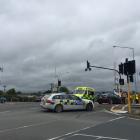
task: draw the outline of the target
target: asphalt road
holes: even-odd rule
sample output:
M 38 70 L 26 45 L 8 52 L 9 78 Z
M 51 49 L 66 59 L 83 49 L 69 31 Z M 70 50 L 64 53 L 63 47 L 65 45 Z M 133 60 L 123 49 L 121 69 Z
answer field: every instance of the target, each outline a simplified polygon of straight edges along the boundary
M 59 113 L 48 112 L 44 111 L 40 108 L 39 103 L 7 103 L 5 104 L 0 104 L 0 140 L 56 140 L 60 139 L 73 140 L 93 140 L 97 139 L 104 140 L 140 140 L 140 132 L 139 134 L 140 126 L 140 120 L 130 118 L 116 114 L 110 112 L 105 110 L 104 108 L 109 108 L 108 104 L 96 107 L 95 111 L 91 112 L 81 111 L 71 111 Z

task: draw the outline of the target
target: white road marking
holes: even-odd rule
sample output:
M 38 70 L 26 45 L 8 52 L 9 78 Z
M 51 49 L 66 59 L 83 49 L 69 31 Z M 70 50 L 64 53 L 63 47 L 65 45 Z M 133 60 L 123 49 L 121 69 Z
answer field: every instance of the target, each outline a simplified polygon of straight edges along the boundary
M 84 130 L 82 129 L 80 129 L 69 133 L 67 133 L 63 135 L 62 135 L 52 138 L 46 140 L 53 140 L 58 139 L 65 136 L 71 135 L 78 132 Z M 85 128 L 83 129 L 85 130 Z M 88 128 L 89 128 L 89 127 L 88 126 Z
M 28 108 L 32 110 L 37 109 L 41 109 L 38 107 L 31 107 L 33 108 Z
M 127 117 L 132 120 L 140 121 L 140 119 L 136 118 Z
M 57 139 L 62 140 L 58 138 L 61 138 L 62 137 L 71 135 L 80 131 L 82 131 L 90 128 L 93 127 L 93 124 L 92 126 L 89 126 L 75 131 L 68 133 L 67 133 L 63 135 L 59 136 L 49 139 L 46 140 L 53 140 Z M 95 124 L 94 127 L 95 126 L 96 126 Z M 63 140 L 63 137 L 62 139 Z
M 115 115 L 120 116 L 120 114 L 113 112 L 106 110 L 104 110 L 104 112 L 109 113 Z
M 75 134 L 72 136 L 80 136 L 91 137 L 99 139 L 103 139 L 102 138 L 104 139 L 115 140 L 127 140 L 129 139 L 124 139 L 111 137 L 99 136 L 94 135 L 80 134 Z
M 112 119 L 107 122 L 114 122 L 112 121 L 118 120 L 124 118 L 125 118 L 125 116 L 121 116 L 123 117 L 119 117 L 114 119 Z
M 24 112 L 24 111 L 28 112 L 32 112 L 30 110 L 35 110 L 39 108 L 37 107 L 32 107 L 31 109 L 30 107 L 28 111 L 27 109 L 25 110 L 20 110 L 20 112 Z M 1 111 L 0 114 L 13 112 L 14 113 L 18 110 L 12 110 L 14 111 L 8 110 L 4 111 Z
M 19 113 L 26 113 L 24 112 L 28 113 L 33 112 L 33 109 L 29 110 L 21 110 L 18 112 L 16 111 L 18 110 L 14 110 L 10 111 L 12 110 L 8 111 L 4 111 L 0 112 L 0 114 L 13 113 L 17 113 L 15 112 Z
M 129 112 L 128 111 L 118 110 L 112 110 L 112 112 L 121 114 L 125 114 Z
M 8 113 L 12 111 L 3 111 L 1 112 L 0 113 Z
M 123 105 L 125 106 L 121 107 L 121 109 L 116 109 L 114 108 L 119 107 L 119 105 L 117 105 L 113 106 L 110 110 L 110 111 L 115 113 L 124 114 L 128 113 L 128 111 L 125 111 L 125 109 L 127 106 L 128 105 Z
M 29 125 L 22 126 L 14 128 L 4 129 L 5 130 L 0 130 L 0 133 L 3 133 L 11 131 L 16 130 L 27 128 L 32 127 L 44 125 L 52 123 L 57 121 L 59 120 L 56 120 L 46 123 L 43 122 Z
M 112 106 L 111 109 L 111 110 L 115 110 L 113 109 L 119 106 L 120 105 L 114 105 L 116 106 Z
M 71 132 L 65 134 L 55 137 L 48 139 L 45 140 L 52 140 L 61 139 L 63 137 L 71 135 L 79 132 L 85 130 L 92 128 L 98 125 L 98 124 L 89 126 L 86 127 L 81 129 Z M 104 124 L 110 122 L 112 122 L 116 120 L 118 120 L 126 117 L 124 115 L 123 117 L 119 117 L 114 119 L 112 119 L 102 124 Z
M 126 108 L 128 107 L 128 105 L 124 105 L 122 108 L 123 112 L 125 109 Z

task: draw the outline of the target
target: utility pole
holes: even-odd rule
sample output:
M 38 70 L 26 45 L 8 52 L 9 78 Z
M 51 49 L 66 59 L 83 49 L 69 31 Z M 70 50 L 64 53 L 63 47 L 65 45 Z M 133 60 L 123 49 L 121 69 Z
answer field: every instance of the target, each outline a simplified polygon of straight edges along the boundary
M 3 72 L 3 67 L 0 67 L 0 71 Z M 6 85 L 2 86 L 4 87 L 4 94 L 5 92 Z M 2 84 L 1 80 L 0 83 L 1 84 Z
M 6 92 L 6 87 L 8 86 L 4 85 L 3 84 L 4 92 L 5 94 Z

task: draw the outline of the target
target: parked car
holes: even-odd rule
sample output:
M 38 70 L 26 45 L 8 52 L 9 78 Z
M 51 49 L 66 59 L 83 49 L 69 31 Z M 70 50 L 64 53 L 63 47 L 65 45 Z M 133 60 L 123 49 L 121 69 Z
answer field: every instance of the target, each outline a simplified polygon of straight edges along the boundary
M 62 112 L 64 110 L 83 110 L 92 111 L 94 107 L 94 103 L 90 100 L 84 99 L 82 99 L 76 96 L 71 94 L 59 93 L 55 93 L 53 94 L 47 95 L 42 98 L 41 101 L 41 107 L 47 109 L 52 110 L 56 112 Z
M 35 98 L 35 102 L 41 102 L 41 98 L 43 97 L 40 96 Z
M 100 104 L 104 103 L 115 104 L 120 104 L 121 102 L 121 98 L 117 95 L 113 93 L 103 93 L 105 94 L 98 95 L 97 100 L 98 103 Z
M 6 98 L 4 97 L 0 97 L 0 103 L 5 103 L 6 102 Z

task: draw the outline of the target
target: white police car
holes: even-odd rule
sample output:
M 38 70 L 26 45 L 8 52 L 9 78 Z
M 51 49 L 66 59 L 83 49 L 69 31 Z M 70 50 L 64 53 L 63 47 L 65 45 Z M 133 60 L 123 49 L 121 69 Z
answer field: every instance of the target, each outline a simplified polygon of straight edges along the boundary
M 76 96 L 71 94 L 59 93 L 55 93 L 47 95 L 46 95 L 41 99 L 41 103 L 40 104 L 42 108 L 52 110 L 56 112 L 62 112 L 64 110 L 83 110 L 92 111 L 94 107 L 94 103 L 90 100 L 84 99 L 82 99 Z

